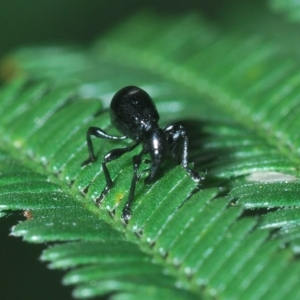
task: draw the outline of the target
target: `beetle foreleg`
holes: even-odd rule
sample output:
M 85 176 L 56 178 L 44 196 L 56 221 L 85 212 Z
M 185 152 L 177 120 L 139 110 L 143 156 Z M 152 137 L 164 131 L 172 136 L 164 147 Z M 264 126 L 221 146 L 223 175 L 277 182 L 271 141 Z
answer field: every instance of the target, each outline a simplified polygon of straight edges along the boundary
M 181 137 L 183 140 L 183 149 L 182 153 L 181 162 L 182 168 L 186 170 L 193 180 L 197 182 L 201 181 L 203 178 L 199 173 L 188 167 L 188 138 L 186 130 L 182 124 L 180 123 L 175 123 L 166 127 L 164 130 L 168 137 L 169 147 L 173 157 L 176 159 L 178 158 L 177 154 L 175 152 L 176 147 Z

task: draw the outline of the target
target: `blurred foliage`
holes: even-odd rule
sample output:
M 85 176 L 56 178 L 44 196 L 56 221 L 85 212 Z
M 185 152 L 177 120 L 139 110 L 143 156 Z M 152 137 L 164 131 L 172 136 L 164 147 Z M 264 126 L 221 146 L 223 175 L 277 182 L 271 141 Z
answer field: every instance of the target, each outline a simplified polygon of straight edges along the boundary
M 20 46 L 53 42 L 72 43 L 89 43 L 93 41 L 95 37 L 102 34 L 114 26 L 120 23 L 129 16 L 144 8 L 150 7 L 168 15 L 174 12 L 187 11 L 196 8 L 200 9 L 203 1 L 191 0 L 186 2 L 180 1 L 141 1 L 135 0 L 126 2 L 119 0 L 106 1 L 90 0 L 87 2 L 80 0 L 56 0 L 44 2 L 36 0 L 30 0 L 26 1 L 20 0 L 0 0 L 0 56 L 12 49 Z

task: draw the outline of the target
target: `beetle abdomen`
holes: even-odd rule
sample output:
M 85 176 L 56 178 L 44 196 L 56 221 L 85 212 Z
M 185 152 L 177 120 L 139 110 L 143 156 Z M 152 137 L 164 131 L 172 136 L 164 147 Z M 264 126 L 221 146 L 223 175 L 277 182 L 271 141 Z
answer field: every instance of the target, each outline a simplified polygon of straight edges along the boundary
M 156 126 L 159 119 L 159 116 L 155 105 L 150 96 L 143 90 L 137 87 L 133 86 L 127 86 L 116 93 L 111 102 L 110 109 L 111 123 L 123 134 L 129 137 L 134 140 L 139 140 L 145 131 L 147 131 Z

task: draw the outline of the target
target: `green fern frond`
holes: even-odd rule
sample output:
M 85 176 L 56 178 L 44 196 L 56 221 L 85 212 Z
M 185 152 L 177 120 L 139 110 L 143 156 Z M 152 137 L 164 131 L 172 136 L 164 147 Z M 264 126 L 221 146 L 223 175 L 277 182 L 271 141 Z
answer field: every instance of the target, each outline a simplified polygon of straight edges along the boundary
M 300 264 L 296 256 L 299 251 L 299 184 L 298 175 L 299 149 L 297 107 L 297 87 L 298 79 L 297 62 L 282 52 L 279 46 L 265 38 L 220 29 L 195 15 L 174 19 L 162 18 L 143 12 L 95 44 L 91 51 L 64 47 L 24 49 L 12 54 L 9 59 L 22 76 L 0 90 L 0 125 L 1 141 L 0 216 L 11 210 L 24 210 L 27 220 L 14 227 L 13 234 L 32 242 L 65 242 L 46 249 L 41 258 L 49 262 L 51 268 L 73 269 L 64 277 L 64 284 L 76 284 L 74 295 L 81 298 L 110 294 L 116 299 L 193 299 L 218 297 L 228 299 L 297 299 L 300 292 L 297 280 Z M 163 125 L 175 120 L 183 120 L 189 130 L 190 144 L 190 161 L 194 162 L 197 170 L 208 174 L 199 187 L 181 168 L 167 161 L 157 181 L 149 187 L 138 181 L 130 222 L 126 227 L 121 220 L 121 212 L 128 195 L 132 172 L 132 157 L 139 149 L 108 165 L 115 185 L 99 208 L 93 203 L 106 184 L 98 161 L 112 148 L 125 146 L 127 142 L 95 140 L 97 162 L 84 167 L 80 166 L 87 156 L 85 134 L 88 126 L 98 126 L 113 133 L 106 108 L 113 94 L 120 88 L 129 84 L 139 85 L 146 89 L 156 102 Z

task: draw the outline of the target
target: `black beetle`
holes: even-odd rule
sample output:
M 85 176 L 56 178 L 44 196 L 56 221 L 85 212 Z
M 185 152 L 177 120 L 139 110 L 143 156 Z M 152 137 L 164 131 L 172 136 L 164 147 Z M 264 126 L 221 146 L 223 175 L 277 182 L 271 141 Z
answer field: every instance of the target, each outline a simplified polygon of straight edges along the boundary
M 137 172 L 141 163 L 143 155 L 149 153 L 151 160 L 151 164 L 149 170 L 149 174 L 145 180 L 146 185 L 154 181 L 158 170 L 164 161 L 168 152 L 171 152 L 172 156 L 178 160 L 175 149 L 180 139 L 183 141 L 183 148 L 181 160 L 182 167 L 186 170 L 193 180 L 198 182 L 203 178 L 196 172 L 188 167 L 188 139 L 185 128 L 180 122 L 169 125 L 163 129 L 158 126 L 159 116 L 156 107 L 151 98 L 145 91 L 140 88 L 133 86 L 127 86 L 118 91 L 112 99 L 110 107 L 110 116 L 112 125 L 116 127 L 124 136 L 113 136 L 108 134 L 101 129 L 96 127 L 89 127 L 86 135 L 89 154 L 89 158 L 82 163 L 83 166 L 96 160 L 91 139 L 92 135 L 99 138 L 104 138 L 118 140 L 130 138 L 135 142 L 131 145 L 124 148 L 113 149 L 105 155 L 102 163 L 102 167 L 106 181 L 106 186 L 99 197 L 96 201 L 98 206 L 112 187 L 113 183 L 106 165 L 109 162 L 118 158 L 125 153 L 129 152 L 142 143 L 143 147 L 141 152 L 133 157 L 133 175 L 128 199 L 123 210 L 122 217 L 127 224 L 131 216 L 131 204 L 134 198 L 135 188 L 138 177 Z

